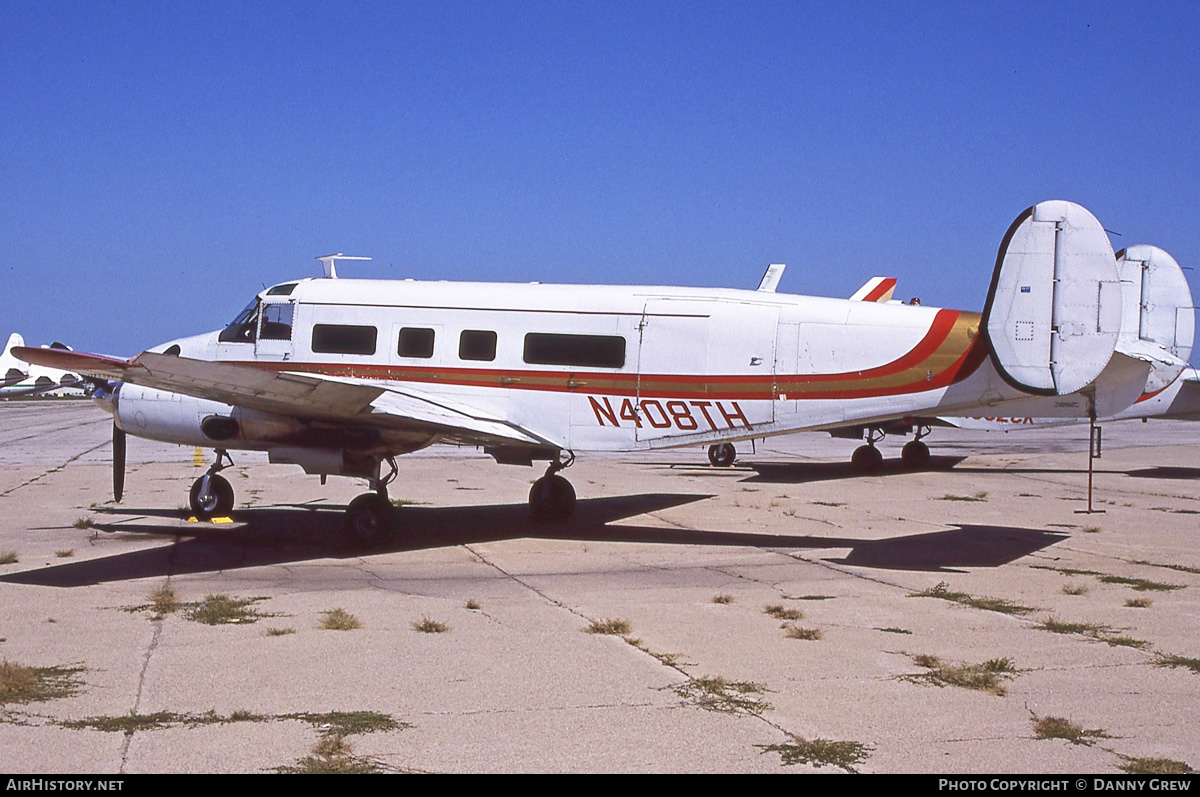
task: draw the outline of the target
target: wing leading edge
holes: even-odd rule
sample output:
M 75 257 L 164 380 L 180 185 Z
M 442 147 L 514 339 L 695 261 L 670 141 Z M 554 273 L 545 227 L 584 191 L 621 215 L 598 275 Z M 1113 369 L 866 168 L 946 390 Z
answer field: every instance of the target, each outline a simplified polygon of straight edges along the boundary
M 408 389 L 402 390 L 322 375 L 293 373 L 241 364 L 209 361 L 146 352 L 129 361 L 69 351 L 23 348 L 15 349 L 13 354 L 32 363 L 70 370 L 92 377 L 129 383 L 294 418 L 386 428 L 439 432 L 447 441 L 485 446 L 561 446 L 534 433 L 474 409 Z

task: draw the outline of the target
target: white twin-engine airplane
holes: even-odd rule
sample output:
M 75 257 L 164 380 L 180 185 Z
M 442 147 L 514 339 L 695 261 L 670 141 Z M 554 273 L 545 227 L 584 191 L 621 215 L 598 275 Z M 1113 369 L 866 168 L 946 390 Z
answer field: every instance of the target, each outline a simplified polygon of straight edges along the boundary
M 130 360 L 61 351 L 17 349 L 18 357 L 110 381 L 94 396 L 114 415 L 114 491 L 121 496 L 125 434 L 216 449 L 216 463 L 191 486 L 190 505 L 198 515 L 225 514 L 234 506 L 233 488 L 220 475 L 231 449 L 266 449 L 272 462 L 298 464 L 308 473 L 366 478 L 372 491 L 349 504 L 347 526 L 368 537 L 392 520 L 386 487 L 396 475 L 395 457 L 439 442 L 481 446 L 501 464 L 550 463 L 528 495 L 534 519 L 563 521 L 574 511 L 575 491 L 559 473 L 582 452 L 628 451 L 729 442 L 799 431 L 869 425 L 899 418 L 995 414 L 1079 417 L 1114 415 L 1138 399 L 1153 374 L 1170 382 L 1182 370 L 1191 342 L 1191 296 L 1160 296 L 1158 275 L 1171 270 L 1152 257 L 1139 285 L 1123 285 L 1107 234 L 1090 212 L 1066 201 L 1050 201 L 1029 208 L 1016 219 L 1002 242 L 983 314 L 918 306 L 777 294 L 769 271 L 761 290 L 430 282 L 336 279 L 335 255 L 323 257 L 326 278 L 283 282 L 261 292 L 226 329 L 165 343 Z M 1142 322 L 1126 320 L 1122 301 L 1144 305 Z

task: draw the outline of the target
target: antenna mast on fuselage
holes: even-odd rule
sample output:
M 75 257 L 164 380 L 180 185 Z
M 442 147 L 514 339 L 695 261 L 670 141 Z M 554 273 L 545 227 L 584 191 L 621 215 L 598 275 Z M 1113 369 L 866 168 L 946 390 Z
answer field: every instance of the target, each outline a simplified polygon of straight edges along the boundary
M 337 279 L 336 266 L 336 261 L 341 260 L 358 260 L 367 261 L 373 259 L 369 257 L 347 256 L 341 253 L 339 253 L 316 257 L 323 264 L 324 278 Z

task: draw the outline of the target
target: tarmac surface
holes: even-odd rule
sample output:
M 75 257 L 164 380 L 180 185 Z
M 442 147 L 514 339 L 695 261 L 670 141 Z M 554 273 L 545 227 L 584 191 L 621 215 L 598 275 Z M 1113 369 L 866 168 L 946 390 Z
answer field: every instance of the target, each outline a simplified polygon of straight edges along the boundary
M 1108 425 L 1095 477 L 1095 514 L 1086 514 L 1086 426 L 993 433 L 935 430 L 931 469 L 910 473 L 898 465 L 899 440 L 884 440 L 885 470 L 857 476 L 847 463 L 855 442 L 809 433 L 742 446 L 736 467 L 711 469 L 701 449 L 580 460 L 565 473 L 580 495 L 576 515 L 565 525 L 531 523 L 524 498 L 541 469 L 497 465 L 474 450 L 439 447 L 399 460 L 394 533 L 366 544 L 342 532 L 342 510 L 366 486 L 351 479 L 307 477 L 296 466 L 267 465 L 265 455 L 233 452 L 237 505 L 230 523 L 187 522 L 187 489 L 204 470 L 195 450 L 131 439 L 124 501 L 111 503 L 109 417 L 86 401 L 0 402 L 0 555 L 0 658 L 33 667 L 65 687 L 47 699 L 0 703 L 0 770 L 15 773 L 267 772 L 322 764 L 403 772 L 1118 772 L 1135 759 L 1168 759 L 1200 768 L 1200 550 L 1200 425 L 1172 421 Z M 216 595 L 252 601 L 242 622 L 211 625 L 200 621 Z M 1038 721 L 1067 719 L 1083 734 L 1075 740 L 1038 738 Z M 321 624 L 338 608 L 358 619 L 356 630 L 327 630 Z M 184 605 L 155 613 L 150 596 L 165 587 Z

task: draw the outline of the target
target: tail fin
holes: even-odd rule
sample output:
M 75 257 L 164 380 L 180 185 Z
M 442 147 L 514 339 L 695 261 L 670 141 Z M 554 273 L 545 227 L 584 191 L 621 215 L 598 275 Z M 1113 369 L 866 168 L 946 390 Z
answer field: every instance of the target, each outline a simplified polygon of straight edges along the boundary
M 14 332 L 10 336 L 4 348 L 3 353 L 0 357 L 3 361 L 16 360 L 15 356 L 11 354 L 11 350 L 15 347 L 19 347 L 24 346 L 23 337 L 19 334 Z
M 850 301 L 860 301 L 885 303 L 891 300 L 897 282 L 895 278 L 877 277 L 872 278 L 850 297 Z
M 1097 378 L 1112 358 L 1121 328 L 1122 295 L 1115 257 L 1104 228 L 1084 207 L 1066 201 L 1046 201 L 1029 208 L 1012 223 L 1001 244 L 982 322 L 992 359 L 1001 375 L 1019 390 L 1042 395 L 1063 395 L 1079 391 Z
M 1123 303 L 1121 334 L 1116 350 L 1131 356 L 1149 357 L 1152 364 L 1144 393 L 1154 393 L 1166 387 L 1182 373 L 1191 354 L 1195 331 L 1195 308 L 1189 286 L 1180 266 L 1166 251 L 1154 246 L 1137 244 L 1116 254 L 1118 271 L 1122 281 Z
M 19 347 L 25 345 L 22 336 L 17 333 L 12 333 L 9 338 L 0 357 L 0 387 L 5 387 L 20 382 L 26 378 L 28 374 L 26 363 L 19 361 L 11 351 L 14 347 Z

